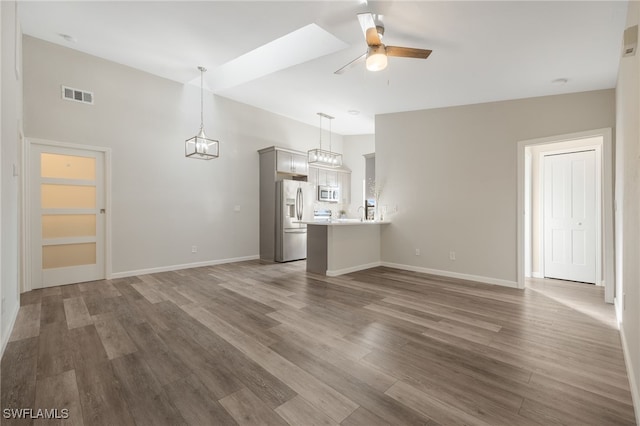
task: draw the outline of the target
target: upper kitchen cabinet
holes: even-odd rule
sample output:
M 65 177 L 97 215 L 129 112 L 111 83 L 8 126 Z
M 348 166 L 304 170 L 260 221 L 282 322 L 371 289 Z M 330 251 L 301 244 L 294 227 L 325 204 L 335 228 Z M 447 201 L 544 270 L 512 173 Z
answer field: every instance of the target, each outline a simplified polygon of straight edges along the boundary
M 318 173 L 319 169 L 315 167 L 309 166 L 308 169 L 307 182 L 308 182 L 315 186 L 319 185 L 318 178 Z
M 282 150 L 277 149 L 276 152 L 276 166 L 277 172 L 303 176 L 308 175 L 308 168 L 307 157 L 305 154 Z
M 341 171 L 343 172 L 339 172 L 338 176 L 340 180 L 340 192 L 341 202 L 344 204 L 351 204 L 351 172 Z
M 306 181 L 309 169 L 306 154 L 302 152 L 289 149 L 272 146 L 258 151 L 260 158 L 261 181 L 263 180 L 276 181 L 286 179 Z
M 308 166 L 306 154 L 302 152 L 273 146 L 259 150 L 260 164 L 260 170 L 261 206 L 272 203 L 275 196 L 275 182 L 284 179 L 306 181 L 314 185 L 317 197 L 318 186 L 326 186 L 338 189 L 340 195 L 338 203 L 347 204 L 351 203 L 351 170 L 346 167 L 332 168 L 318 167 L 314 165 Z M 267 215 L 261 213 L 261 231 L 273 233 L 274 218 L 264 219 Z M 263 247 L 261 242 L 261 254 L 269 248 Z
M 318 168 L 318 185 L 334 187 L 339 187 L 338 171 L 334 169 L 326 169 Z
M 292 160 L 294 172 L 298 174 L 307 175 L 308 173 L 308 160 L 306 152 L 305 154 L 292 154 Z
M 351 202 L 351 170 L 345 167 L 335 168 L 325 168 L 314 166 L 309 167 L 308 181 L 314 185 L 319 186 L 325 186 L 334 187 L 339 189 L 340 197 L 339 203 L 348 204 Z

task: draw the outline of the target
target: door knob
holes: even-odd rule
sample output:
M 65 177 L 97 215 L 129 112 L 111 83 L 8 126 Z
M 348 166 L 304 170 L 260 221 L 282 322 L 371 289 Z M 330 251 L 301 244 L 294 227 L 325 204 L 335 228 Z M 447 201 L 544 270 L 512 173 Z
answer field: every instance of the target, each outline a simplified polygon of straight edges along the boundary
M 578 222 L 578 226 L 582 226 L 582 222 Z

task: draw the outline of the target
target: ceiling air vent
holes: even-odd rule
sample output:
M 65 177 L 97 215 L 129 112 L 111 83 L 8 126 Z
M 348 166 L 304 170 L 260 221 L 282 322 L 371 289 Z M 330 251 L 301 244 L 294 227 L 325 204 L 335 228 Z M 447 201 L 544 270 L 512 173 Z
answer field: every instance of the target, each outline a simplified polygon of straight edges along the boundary
M 93 92 L 86 91 L 65 86 L 61 86 L 62 92 L 62 98 L 66 100 L 74 101 L 83 103 L 88 104 L 94 104 L 94 99 Z

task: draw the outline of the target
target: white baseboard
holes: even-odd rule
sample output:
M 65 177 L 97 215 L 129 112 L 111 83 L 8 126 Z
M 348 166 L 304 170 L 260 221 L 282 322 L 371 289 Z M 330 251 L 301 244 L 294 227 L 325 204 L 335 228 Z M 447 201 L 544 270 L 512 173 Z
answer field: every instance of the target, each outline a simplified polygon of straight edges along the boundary
M 144 269 L 120 272 L 112 273 L 109 279 L 114 279 L 142 275 L 186 269 L 223 264 L 259 259 L 259 255 L 251 255 L 242 257 L 222 259 L 184 264 L 166 266 Z
M 505 286 L 506 287 L 517 288 L 517 282 L 513 281 L 481 276 L 459 273 L 448 271 L 439 270 L 409 265 L 386 262 L 382 262 L 381 266 L 429 274 L 472 281 L 495 285 Z
M 639 387 L 640 383 L 636 383 L 636 377 L 634 373 L 634 365 L 630 362 L 631 358 L 625 336 L 623 323 L 620 327 L 620 334 L 621 338 L 622 346 L 630 388 L 632 396 L 632 400 L 634 408 L 636 419 L 636 424 L 640 425 L 640 389 Z M 637 364 L 635 367 L 640 368 Z
M 333 277 L 349 273 L 355 272 L 380 266 L 383 264 L 379 261 L 367 264 L 359 265 L 352 267 L 335 270 L 326 270 L 326 276 Z
M 10 337 L 12 333 L 18 314 L 20 307 L 20 301 L 18 298 L 18 303 L 16 304 L 16 308 L 10 318 L 9 326 L 5 332 L 7 333 L 2 335 L 0 358 L 2 358 Z

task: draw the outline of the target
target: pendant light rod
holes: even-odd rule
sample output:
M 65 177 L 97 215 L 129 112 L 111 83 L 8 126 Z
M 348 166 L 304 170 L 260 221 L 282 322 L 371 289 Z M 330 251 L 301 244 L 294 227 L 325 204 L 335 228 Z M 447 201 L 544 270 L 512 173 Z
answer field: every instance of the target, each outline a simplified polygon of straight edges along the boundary
M 201 75 L 201 129 L 203 129 L 203 121 L 204 123 L 203 116 L 204 118 L 203 111 L 203 74 L 208 70 L 204 67 L 200 66 L 198 66 L 199 71 L 200 69 Z
M 322 150 L 322 118 L 323 114 L 322 113 L 318 113 L 319 117 L 319 123 L 320 135 L 319 142 L 320 150 Z
M 331 125 L 332 123 L 333 117 L 330 117 L 329 120 L 329 152 L 332 153 L 332 129 Z
M 320 149 L 322 149 L 322 119 L 324 118 L 329 120 L 333 120 L 335 118 L 334 117 L 324 113 L 320 112 L 316 113 L 320 118 Z M 329 135 L 330 139 L 329 144 L 330 142 L 329 152 L 331 152 L 331 121 L 329 121 L 330 127 L 330 133 Z
M 342 154 L 332 152 L 332 134 L 331 121 L 334 117 L 319 111 L 317 114 L 320 118 L 320 122 L 319 126 L 320 130 L 320 144 L 319 148 L 312 149 L 308 151 L 308 163 L 320 166 L 334 168 L 342 166 Z M 323 118 L 329 120 L 329 150 L 322 150 L 322 122 Z

